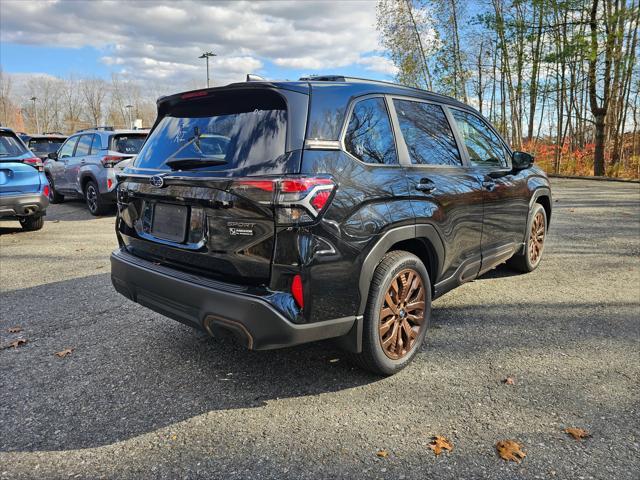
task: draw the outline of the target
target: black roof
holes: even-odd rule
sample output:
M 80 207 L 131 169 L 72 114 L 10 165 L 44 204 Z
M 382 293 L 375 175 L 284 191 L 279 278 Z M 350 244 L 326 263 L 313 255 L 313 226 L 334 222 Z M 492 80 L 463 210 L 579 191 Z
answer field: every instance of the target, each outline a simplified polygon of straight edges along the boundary
M 397 84 L 389 82 L 337 75 L 324 75 L 303 77 L 296 81 L 276 81 L 262 80 L 234 83 L 223 86 L 177 93 L 159 98 L 157 102 L 159 109 L 182 99 L 195 99 L 219 92 L 238 89 L 259 89 L 270 88 L 294 91 L 312 96 L 311 107 L 309 113 L 309 129 L 307 133 L 307 138 L 330 140 L 338 140 L 340 128 L 343 122 L 347 107 L 353 99 L 364 95 L 379 94 L 406 96 L 445 104 L 477 112 L 471 107 L 451 97 L 421 89 Z M 326 122 L 329 112 L 334 117 L 332 122 Z

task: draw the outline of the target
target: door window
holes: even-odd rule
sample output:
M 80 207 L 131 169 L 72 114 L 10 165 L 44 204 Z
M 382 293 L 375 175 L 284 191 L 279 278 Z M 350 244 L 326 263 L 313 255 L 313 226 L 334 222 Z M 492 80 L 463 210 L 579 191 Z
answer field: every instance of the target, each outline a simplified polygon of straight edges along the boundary
M 391 124 L 383 98 L 377 97 L 363 100 L 357 103 L 354 107 L 345 137 L 345 146 L 347 151 L 357 158 L 366 163 L 392 165 L 398 164 L 398 159 Z
M 76 148 L 74 156 L 83 156 L 88 155 L 91 148 L 91 146 L 93 135 L 89 134 L 90 135 L 82 135 L 79 140 Z
M 73 137 L 69 139 L 68 139 L 61 148 L 59 152 L 59 158 L 71 157 L 73 154 L 74 149 L 77 143 L 79 137 Z
M 404 138 L 412 163 L 424 165 L 453 165 L 460 166 L 462 162 L 450 125 L 441 106 L 429 103 L 403 100 L 394 100 L 394 104 L 402 134 Z
M 487 124 L 478 117 L 470 113 L 455 109 L 451 109 L 458 128 L 463 138 L 472 164 L 482 166 L 506 167 L 507 163 L 503 144 L 497 135 L 491 130 Z

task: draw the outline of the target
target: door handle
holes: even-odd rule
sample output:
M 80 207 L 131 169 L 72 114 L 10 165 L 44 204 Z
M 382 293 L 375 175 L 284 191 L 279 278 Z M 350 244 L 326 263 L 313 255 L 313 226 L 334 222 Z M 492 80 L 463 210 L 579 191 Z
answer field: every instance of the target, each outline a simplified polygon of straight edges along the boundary
M 483 188 L 488 191 L 492 191 L 495 189 L 496 185 L 495 181 L 491 180 L 484 180 L 482 183 Z
M 432 192 L 436 189 L 436 185 L 430 179 L 426 178 L 422 178 L 415 186 L 416 190 L 426 193 L 428 193 Z

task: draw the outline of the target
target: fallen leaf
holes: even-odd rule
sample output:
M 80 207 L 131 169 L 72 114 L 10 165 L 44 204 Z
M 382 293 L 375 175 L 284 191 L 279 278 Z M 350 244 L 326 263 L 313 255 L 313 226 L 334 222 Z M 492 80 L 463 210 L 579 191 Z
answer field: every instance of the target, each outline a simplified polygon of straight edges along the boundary
M 170 437 L 171 440 L 173 441 L 177 440 L 177 436 L 176 434 L 172 434 Z
M 432 437 L 432 441 L 428 448 L 433 450 L 436 456 L 439 456 L 443 450 L 448 450 L 450 453 L 453 449 L 453 444 L 446 438 L 437 434 L 436 436 Z
M 7 348 L 16 348 L 27 343 L 28 340 L 26 339 L 21 338 L 16 340 L 15 340 L 9 344 Z
M 573 212 L 576 210 L 572 208 L 571 209 L 570 207 L 569 212 Z
M 519 443 L 514 440 L 505 440 L 497 442 L 496 446 L 499 456 L 503 459 L 508 461 L 510 460 L 518 463 L 526 457 L 526 453 L 522 451 L 522 447 Z
M 384 450 L 385 449 L 381 449 L 376 452 L 376 456 L 380 458 L 385 458 L 389 455 L 388 451 Z
M 97 266 L 96 269 L 99 269 L 104 268 L 104 265 L 100 265 L 102 266 Z
M 62 358 L 63 358 L 72 353 L 74 349 L 72 348 L 67 348 L 63 350 L 55 353 L 56 356 Z
M 10 327 L 8 330 L 9 333 L 18 333 L 22 331 L 22 328 L 20 326 L 16 326 L 14 327 Z
M 503 381 L 504 384 L 509 385 L 515 385 L 516 381 L 514 376 L 507 376 Z
M 585 430 L 580 428 L 572 427 L 567 427 L 569 428 L 565 428 L 564 432 L 570 435 L 576 440 L 580 440 L 585 439 L 592 436 Z

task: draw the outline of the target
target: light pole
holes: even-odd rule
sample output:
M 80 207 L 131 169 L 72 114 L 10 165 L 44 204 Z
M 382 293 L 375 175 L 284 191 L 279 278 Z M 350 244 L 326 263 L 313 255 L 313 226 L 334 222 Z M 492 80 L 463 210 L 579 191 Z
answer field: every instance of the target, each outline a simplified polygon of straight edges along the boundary
M 130 129 L 134 129 L 133 128 L 131 113 L 131 108 L 133 108 L 133 105 L 129 104 L 124 107 L 128 110 L 128 114 Z
M 33 102 L 33 109 L 36 125 L 36 133 L 40 133 L 38 118 L 36 105 L 37 97 L 34 96 L 29 99 Z
M 198 58 L 202 59 L 203 57 L 206 61 L 207 79 L 207 88 L 211 87 L 210 86 L 209 67 L 209 57 L 213 57 L 218 55 L 211 52 L 205 52 L 200 56 Z

